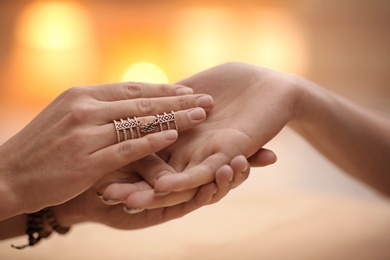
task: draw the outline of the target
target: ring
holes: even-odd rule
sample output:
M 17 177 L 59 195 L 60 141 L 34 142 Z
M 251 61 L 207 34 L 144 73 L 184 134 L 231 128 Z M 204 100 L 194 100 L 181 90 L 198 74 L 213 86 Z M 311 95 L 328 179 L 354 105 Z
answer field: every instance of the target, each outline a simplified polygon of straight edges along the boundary
M 120 119 L 120 121 L 113 120 L 117 136 L 117 140 L 120 144 L 122 135 L 123 135 L 123 141 L 127 140 L 128 139 L 127 130 L 129 130 L 131 138 L 132 139 L 136 138 L 134 133 L 133 128 L 137 128 L 136 129 L 137 138 L 141 137 L 140 130 L 139 132 L 139 127 L 141 123 L 135 116 L 133 119 L 127 118 L 126 120 Z
M 161 131 L 168 130 L 172 128 L 171 123 L 173 123 L 174 129 L 178 131 L 178 125 L 177 125 L 175 113 L 172 111 L 169 113 L 165 113 L 162 115 L 157 114 L 155 120 L 151 122 L 142 124 L 142 122 L 135 117 L 131 118 L 117 120 L 113 120 L 116 132 L 118 144 L 119 142 L 128 140 L 128 131 L 130 134 L 131 139 L 137 138 L 141 138 L 141 134 L 147 134 L 152 132 L 156 132 L 157 127 L 158 126 L 160 127 L 157 131 Z M 163 128 L 166 126 L 166 129 Z
M 178 130 L 178 126 L 176 120 L 175 114 L 172 110 L 171 113 L 164 113 L 164 115 L 155 115 L 157 116 L 156 123 L 158 123 L 160 128 L 160 131 L 163 131 L 163 124 L 165 123 L 167 127 L 168 130 L 171 129 L 170 124 L 170 122 L 173 122 L 174 124 L 175 130 L 179 131 Z

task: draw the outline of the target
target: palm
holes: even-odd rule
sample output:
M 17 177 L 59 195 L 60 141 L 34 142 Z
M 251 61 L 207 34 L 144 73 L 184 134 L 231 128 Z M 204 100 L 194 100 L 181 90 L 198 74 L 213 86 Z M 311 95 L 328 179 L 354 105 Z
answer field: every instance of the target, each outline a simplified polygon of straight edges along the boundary
M 157 190 L 181 190 L 212 181 L 212 171 L 231 160 L 235 156 L 242 154 L 248 157 L 252 155 L 260 149 L 280 131 L 286 124 L 291 116 L 288 108 L 282 106 L 290 104 L 289 100 L 284 100 L 290 85 L 279 76 L 278 81 L 274 81 L 276 74 L 272 71 L 249 65 L 237 63 L 229 63 L 200 73 L 178 83 L 193 88 L 196 93 L 205 93 L 213 96 L 215 103 L 213 110 L 209 113 L 206 121 L 187 132 L 181 134 L 177 142 L 159 154 L 164 158 L 169 159 L 169 163 L 177 171 L 186 171 L 188 175 L 165 176 L 154 185 Z M 274 82 L 278 82 L 277 88 Z

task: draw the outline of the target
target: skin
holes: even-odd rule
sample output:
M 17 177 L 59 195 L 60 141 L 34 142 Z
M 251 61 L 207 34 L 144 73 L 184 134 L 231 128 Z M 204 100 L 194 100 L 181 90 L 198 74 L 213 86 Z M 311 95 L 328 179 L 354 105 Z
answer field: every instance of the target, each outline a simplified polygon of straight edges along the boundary
M 229 165 L 225 165 L 216 171 L 215 176 L 215 181 L 200 187 L 196 194 L 188 201 L 169 207 L 162 207 L 148 210 L 144 210 L 135 214 L 123 210 L 124 205 L 104 205 L 96 195 L 96 188 L 92 187 L 76 197 L 60 205 L 51 207 L 58 221 L 62 226 L 66 227 L 85 222 L 92 222 L 101 223 L 111 227 L 126 230 L 132 230 L 151 226 L 163 223 L 183 216 L 203 206 L 217 202 L 231 190 L 233 185 L 239 185 L 248 177 L 250 168 L 248 163 L 245 157 L 240 156 L 233 159 Z M 126 168 L 126 172 L 118 170 L 111 173 L 104 178 L 109 179 L 115 176 L 126 176 L 126 183 L 148 186 L 141 175 L 149 175 L 149 178 L 154 178 L 153 174 L 158 174 L 157 168 L 160 166 L 156 164 L 142 170 L 142 172 L 136 172 L 129 164 Z M 7 219 L 0 222 L 0 228 L 2 231 L 0 235 L 0 239 L 4 239 L 19 236 L 25 234 L 26 222 L 26 215 L 22 214 Z M 101 183 L 107 181 L 101 179 Z
M 181 190 L 196 186 L 202 183 L 209 181 L 212 176 L 207 174 L 201 175 L 196 174 L 196 167 L 188 168 L 198 162 L 205 167 L 212 167 L 208 161 L 216 154 L 224 154 L 228 159 L 238 154 L 242 154 L 249 157 L 279 133 L 281 129 L 288 125 L 321 152 L 324 156 L 343 169 L 352 176 L 359 179 L 386 195 L 390 196 L 390 165 L 387 160 L 390 156 L 390 122 L 387 117 L 380 116 L 322 88 L 314 83 L 302 78 L 243 63 L 228 63 L 202 72 L 180 82 L 194 89 L 195 93 L 207 93 L 215 99 L 215 106 L 205 122 L 190 131 L 173 145 L 168 148 L 172 151 L 169 164 L 174 165 L 176 170 L 183 170 L 185 174 L 164 175 L 155 184 L 156 190 L 161 191 Z M 185 153 L 187 148 L 187 157 L 183 160 L 180 154 Z
M 179 172 L 183 171 L 183 174 L 173 174 L 161 176 L 155 184 L 155 189 L 160 192 L 167 191 L 178 191 L 192 188 L 211 181 L 211 173 L 214 169 L 237 155 L 243 155 L 248 158 L 254 155 L 269 141 L 278 134 L 296 112 L 292 105 L 299 97 L 291 86 L 287 76 L 278 78 L 270 72 L 266 74 L 258 73 L 255 66 L 233 63 L 214 68 L 193 76 L 180 82 L 194 89 L 195 93 L 204 91 L 212 96 L 215 101 L 215 106 L 204 123 L 182 135 L 176 144 L 165 150 L 169 155 L 169 163 Z
M 390 196 L 390 165 L 388 161 L 390 155 L 390 122 L 387 118 L 378 115 L 326 90 L 310 81 L 294 75 L 285 74 L 249 64 L 239 63 L 227 63 L 199 73 L 178 83 L 191 87 L 195 93 L 207 93 L 214 98 L 215 104 L 206 121 L 183 134 L 174 144 L 158 153 L 178 174 L 172 174 L 170 170 L 160 174 L 154 185 L 157 194 L 190 190 L 213 181 L 215 170 L 238 155 L 244 155 L 251 162 L 256 162 L 263 146 L 280 132 L 284 127 L 289 126 L 304 138 L 326 157 L 350 175 L 364 182 L 385 195 Z M 137 205 L 137 207 L 149 207 L 148 203 L 137 203 L 138 191 L 129 193 L 125 200 L 127 205 Z
M 121 171 L 126 174 L 130 170 L 136 170 L 141 171 L 148 168 L 148 174 L 142 174 L 142 181 L 134 183 L 127 178 L 114 178 L 107 181 L 100 185 L 97 192 L 102 199 L 102 202 L 108 205 L 124 204 L 129 209 L 143 210 L 146 209 L 154 209 L 172 206 L 191 200 L 202 186 L 186 190 L 176 192 L 160 193 L 156 192 L 154 187 L 157 180 L 161 173 L 166 174 L 176 173 L 174 168 L 167 164 L 158 156 L 154 154 L 146 157 L 132 164 L 130 169 L 125 168 Z M 248 160 L 242 155 L 236 157 L 231 160 L 229 166 L 236 171 L 247 173 L 250 167 L 249 160 L 253 166 L 262 167 L 275 163 L 277 159 L 275 154 L 271 151 L 266 149 L 261 149 Z M 230 180 L 231 185 L 230 190 L 237 187 L 249 176 L 244 175 L 234 174 L 234 178 Z M 226 174 L 229 170 L 228 165 L 224 165 L 215 171 L 215 179 L 220 174 Z M 213 197 L 213 202 L 218 201 L 227 194 L 219 193 Z M 197 173 L 202 175 L 202 172 Z
M 61 95 L 55 100 L 27 126 L 23 130 L 0 147 L 0 153 L 2 158 L 0 176 L 2 180 L 0 190 L 6 194 L 0 201 L 6 210 L 2 212 L 0 225 L 2 232 L 1 239 L 22 235 L 25 231 L 26 216 L 23 212 L 33 212 L 50 205 L 61 226 L 69 226 L 84 222 L 96 222 L 120 229 L 136 229 L 158 224 L 180 217 L 205 205 L 215 203 L 221 199 L 233 188 L 241 184 L 248 176 L 250 168 L 245 156 L 239 156 L 215 169 L 213 181 L 196 188 L 163 196 L 154 192 L 153 186 L 162 171 L 173 173 L 175 169 L 167 164 L 155 152 L 173 143 L 177 138 L 177 132 L 173 130 L 149 134 L 138 139 L 130 140 L 116 144 L 117 138 L 111 118 L 124 118 L 136 116 L 143 122 L 149 122 L 155 118 L 148 115 L 174 110 L 178 110 L 175 114 L 180 131 L 185 131 L 205 120 L 206 114 L 213 106 L 213 100 L 210 96 L 201 94 L 191 95 L 192 90 L 179 85 L 159 85 L 124 83 L 87 87 L 72 88 Z M 141 204 L 148 203 L 149 207 L 140 208 L 130 203 L 124 206 L 106 197 L 110 190 L 106 188 L 118 182 L 133 187 L 138 191 L 153 195 L 151 200 L 138 199 Z M 258 154 L 257 162 L 261 165 L 272 163 L 276 158 L 272 151 L 265 150 Z M 21 190 L 26 194 L 11 193 Z M 30 141 L 22 145 L 23 139 Z
M 0 204 L 2 208 L 0 215 L 0 220 L 24 213 L 35 212 L 45 207 L 61 204 L 73 198 L 87 190 L 106 174 L 148 155 L 160 150 L 176 141 L 178 133 L 174 130 L 149 134 L 141 138 L 118 143 L 112 120 L 136 116 L 142 121 L 147 122 L 145 117 L 167 111 L 176 111 L 176 117 L 180 132 L 188 129 L 204 121 L 206 114 L 213 106 L 213 101 L 211 97 L 203 94 L 192 95 L 192 90 L 179 85 L 144 84 L 135 83 L 119 83 L 103 85 L 71 88 L 60 95 L 50 104 L 29 124 L 0 147 Z

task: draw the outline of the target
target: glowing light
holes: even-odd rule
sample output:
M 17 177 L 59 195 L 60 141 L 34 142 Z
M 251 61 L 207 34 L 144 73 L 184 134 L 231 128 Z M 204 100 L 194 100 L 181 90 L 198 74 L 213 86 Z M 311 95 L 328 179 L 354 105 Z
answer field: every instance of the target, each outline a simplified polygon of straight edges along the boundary
M 307 68 L 308 54 L 303 31 L 297 20 L 288 10 L 280 8 L 243 8 L 239 11 L 231 8 L 213 7 L 196 8 L 184 9 L 177 17 L 172 35 L 175 55 L 178 59 L 177 64 L 186 64 L 190 61 L 190 66 L 180 68 L 179 72 L 185 74 L 191 74 L 200 70 L 229 61 L 241 61 L 255 64 L 278 70 L 305 75 Z
M 14 87 L 10 89 L 10 93 L 22 99 L 37 103 L 50 101 L 61 92 L 74 85 L 86 85 L 96 81 L 96 76 L 98 75 L 99 53 L 97 49 L 92 20 L 86 9 L 80 4 L 69 2 L 33 2 L 26 5 L 18 17 L 15 29 L 15 43 L 10 53 L 10 60 L 8 68 L 10 72 L 10 79 Z
M 167 83 L 169 82 L 167 77 L 165 73 L 161 68 L 156 65 L 152 63 L 145 62 L 141 62 L 132 65 L 127 68 L 124 73 L 122 79 L 124 81 L 142 82 L 155 83 Z
M 252 49 L 251 54 L 251 59 L 260 65 L 263 65 L 273 69 L 296 73 L 301 75 L 305 74 L 307 70 L 308 56 L 306 42 L 301 28 L 294 18 L 286 11 L 282 9 L 264 9 L 262 15 L 253 15 L 252 20 L 256 25 L 256 30 L 258 33 L 252 35 L 252 37 L 248 47 Z
M 182 59 L 177 64 L 183 64 L 190 62 L 190 66 L 180 68 L 183 74 L 191 74 L 208 68 L 216 65 L 228 59 L 226 50 L 232 43 L 230 40 L 231 32 L 229 27 L 232 22 L 231 16 L 232 10 L 222 7 L 197 7 L 183 10 L 177 17 L 177 20 L 174 24 L 172 38 L 173 48 L 177 58 Z
M 85 9 L 80 4 L 65 2 L 37 2 L 26 6 L 20 15 L 16 29 L 16 39 L 24 46 L 46 49 L 67 49 L 86 45 L 90 42 L 92 29 L 91 22 Z

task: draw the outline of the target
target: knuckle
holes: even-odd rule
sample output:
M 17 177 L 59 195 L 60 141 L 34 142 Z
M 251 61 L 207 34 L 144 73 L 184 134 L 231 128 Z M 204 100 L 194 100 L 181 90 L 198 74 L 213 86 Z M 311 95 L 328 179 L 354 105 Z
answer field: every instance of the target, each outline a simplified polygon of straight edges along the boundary
M 165 97 L 166 96 L 171 96 L 172 94 L 172 87 L 168 85 L 164 84 L 162 85 L 161 86 L 161 95 Z
M 118 150 L 118 152 L 119 156 L 123 157 L 127 157 L 133 153 L 134 151 L 133 143 L 131 142 L 122 142 L 119 147 Z
M 156 110 L 156 106 L 151 100 L 147 99 L 142 99 L 138 101 L 137 102 L 136 104 L 138 112 L 140 115 L 144 115 L 153 114 Z
M 149 155 L 145 157 L 141 160 L 143 165 L 148 167 L 156 165 L 158 165 L 160 161 L 159 161 L 157 157 L 153 155 Z
M 66 99 L 72 100 L 76 99 L 85 94 L 88 90 L 88 88 L 87 87 L 79 86 L 74 86 L 64 91 L 63 94 L 64 95 Z
M 179 96 L 178 99 L 179 97 L 178 102 L 179 104 L 181 109 L 185 109 L 189 107 L 190 107 L 189 101 L 187 97 L 185 96 Z
M 90 117 L 91 114 L 93 114 L 96 108 L 93 106 L 89 104 L 86 104 L 76 103 L 69 106 L 68 119 L 73 123 L 78 124 L 85 123 Z
M 169 160 L 166 161 L 169 161 L 169 165 L 174 169 L 176 170 L 178 169 L 182 169 L 183 167 L 183 162 L 179 159 L 171 157 Z M 187 163 L 187 162 L 188 161 L 184 162 Z M 195 164 L 197 164 L 196 161 Z
M 129 83 L 125 83 L 122 85 L 122 89 L 124 93 L 124 97 L 125 96 L 129 98 L 139 98 L 141 95 L 141 84 L 132 82 L 127 82 Z
M 202 167 L 202 171 L 206 173 L 213 173 L 215 172 L 215 168 L 210 165 L 209 165 L 205 163 L 201 163 L 200 166 Z M 212 178 L 214 177 L 213 175 Z
M 92 113 L 96 110 L 96 107 L 91 100 L 85 98 L 88 94 L 89 89 L 86 87 L 73 87 L 63 92 L 64 100 L 64 106 L 66 106 L 66 114 L 65 118 L 72 124 L 77 124 L 85 122 L 89 118 L 90 118 Z

